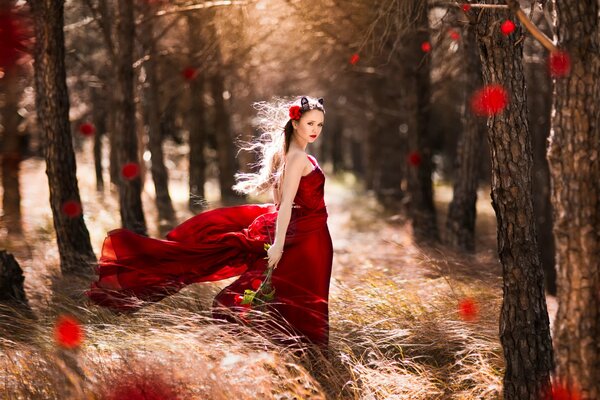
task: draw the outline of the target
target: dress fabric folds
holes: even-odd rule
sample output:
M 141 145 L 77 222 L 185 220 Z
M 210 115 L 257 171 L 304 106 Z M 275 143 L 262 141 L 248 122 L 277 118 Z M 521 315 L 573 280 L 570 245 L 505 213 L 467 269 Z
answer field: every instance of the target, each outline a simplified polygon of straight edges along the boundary
M 150 238 L 122 228 L 110 231 L 104 241 L 96 270 L 97 279 L 85 293 L 92 302 L 119 312 L 132 312 L 150 303 L 158 301 L 193 283 L 215 281 L 240 276 L 216 296 L 213 303 L 213 316 L 220 317 L 224 308 L 242 314 L 246 308 L 239 306 L 239 298 L 255 279 L 261 279 L 267 265 L 264 243 L 273 243 L 278 209 L 274 204 L 248 204 L 204 211 L 188 219 L 170 231 L 164 239 Z M 329 333 L 328 312 L 328 297 L 333 255 L 333 247 L 327 223 L 328 216 L 324 200 L 325 176 L 313 156 L 308 156 L 315 169 L 301 178 L 295 199 L 284 245 L 284 252 L 272 276 L 272 283 L 276 290 L 275 301 L 270 305 L 289 327 L 311 342 L 327 346 Z

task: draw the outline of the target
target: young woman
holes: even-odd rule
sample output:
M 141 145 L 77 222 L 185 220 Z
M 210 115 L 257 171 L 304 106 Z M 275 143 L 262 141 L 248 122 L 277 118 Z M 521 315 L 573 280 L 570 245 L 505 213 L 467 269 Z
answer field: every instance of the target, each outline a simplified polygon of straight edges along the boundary
M 244 313 L 248 310 L 242 299 L 246 289 L 255 289 L 263 281 L 266 267 L 273 267 L 271 284 L 275 291 L 275 297 L 268 307 L 286 327 L 299 334 L 300 338 L 324 347 L 328 346 L 328 298 L 333 252 L 332 242 L 327 225 L 327 212 L 324 200 L 324 175 L 315 158 L 306 153 L 306 146 L 319 138 L 323 127 L 325 111 L 322 98 L 301 97 L 290 104 L 286 102 L 279 104 L 258 103 L 261 107 L 261 137 L 245 148 L 259 152 L 259 168 L 257 173 L 238 173 L 234 189 L 241 193 L 260 193 L 271 189 L 275 203 L 245 205 L 219 208 L 199 213 L 171 230 L 164 239 L 148 238 L 123 228 L 110 231 L 103 244 L 102 252 L 96 271 L 98 279 L 85 294 L 95 303 L 119 311 L 135 311 L 149 302 L 158 301 L 191 283 L 214 281 L 240 276 L 216 296 L 213 305 L 213 316 L 229 319 L 222 310 Z M 265 244 L 271 245 L 266 251 Z

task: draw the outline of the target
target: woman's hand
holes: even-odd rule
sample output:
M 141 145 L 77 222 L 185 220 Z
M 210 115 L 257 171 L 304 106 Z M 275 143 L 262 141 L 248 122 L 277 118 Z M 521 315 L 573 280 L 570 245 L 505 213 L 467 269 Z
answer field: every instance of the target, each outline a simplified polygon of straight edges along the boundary
M 274 268 L 276 268 L 278 263 L 282 256 L 283 250 L 283 246 L 277 243 L 272 244 L 267 251 L 268 261 L 268 265 L 269 267 L 274 266 Z

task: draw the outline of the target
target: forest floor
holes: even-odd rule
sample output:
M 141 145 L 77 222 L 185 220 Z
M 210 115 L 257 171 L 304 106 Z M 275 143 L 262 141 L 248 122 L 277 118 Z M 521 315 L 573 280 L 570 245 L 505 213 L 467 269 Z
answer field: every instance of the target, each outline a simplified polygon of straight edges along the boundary
M 402 216 L 387 214 L 351 175 L 326 175 L 326 200 L 335 254 L 330 296 L 330 354 L 308 347 L 302 354 L 272 343 L 258 332 L 236 325 L 212 321 L 209 310 L 213 296 L 231 280 L 191 285 L 161 302 L 147 307 L 132 316 L 117 315 L 84 302 L 81 295 L 89 283 L 60 277 L 44 161 L 31 158 L 22 162 L 21 181 L 25 240 L 10 242 L 1 235 L 0 246 L 12 252 L 24 271 L 26 292 L 36 319 L 0 320 L 6 333 L 0 340 L 0 391 L 6 399 L 98 399 L 120 390 L 151 392 L 156 396 L 130 398 L 229 399 L 239 397 L 253 399 L 500 399 L 503 365 L 498 326 L 502 292 L 501 267 L 497 259 L 495 221 L 487 192 L 479 192 L 477 227 L 477 252 L 469 256 L 442 247 L 420 246 L 412 241 L 410 228 Z M 94 251 L 98 255 L 106 232 L 119 226 L 118 200 L 107 187 L 102 194 L 96 191 L 90 140 L 78 154 L 78 178 L 84 213 Z M 180 148 L 168 146 L 171 196 L 180 222 L 193 215 L 187 210 L 186 155 Z M 63 350 L 54 345 L 53 330 L 58 315 L 71 314 L 82 323 L 85 340 L 76 350 Z M 143 198 L 150 236 L 160 237 L 153 200 L 153 185 L 148 173 Z M 441 232 L 452 189 L 440 184 L 434 188 Z M 219 206 L 216 181 L 207 182 L 207 207 Z M 470 298 L 477 309 L 472 318 L 461 318 L 459 302 Z M 556 310 L 555 298 L 547 297 L 551 323 Z M 136 382 L 137 388 L 126 386 L 124 382 Z

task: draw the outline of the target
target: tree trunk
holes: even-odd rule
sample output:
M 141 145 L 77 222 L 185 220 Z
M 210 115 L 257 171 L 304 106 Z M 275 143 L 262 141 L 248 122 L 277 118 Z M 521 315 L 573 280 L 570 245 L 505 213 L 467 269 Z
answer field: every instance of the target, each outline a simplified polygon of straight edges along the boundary
M 89 264 L 97 262 L 90 241 L 88 230 L 84 222 L 82 213 L 75 216 L 66 214 L 62 210 L 64 204 L 69 200 L 81 205 L 76 175 L 76 166 L 69 121 L 69 99 L 66 82 L 64 38 L 63 31 L 63 0 L 58 0 L 29 1 L 34 18 L 36 39 L 35 54 L 35 71 L 36 105 L 39 125 L 44 135 L 46 168 L 50 192 L 50 202 L 60 257 L 61 271 L 65 273 L 88 275 L 92 272 Z
M 416 241 L 435 242 L 439 240 L 436 212 L 433 197 L 433 188 L 432 175 L 433 171 L 432 152 L 432 136 L 429 124 L 431 112 L 430 66 L 431 62 L 429 55 L 422 53 L 421 44 L 429 41 L 428 7 L 426 1 L 420 0 L 419 4 L 414 7 L 415 32 L 411 35 L 409 40 L 411 53 L 409 57 L 412 62 L 409 66 L 407 83 L 415 85 L 414 90 L 416 97 L 416 109 L 414 103 L 410 104 L 409 113 L 416 113 L 416 132 L 408 135 L 409 151 L 419 153 L 421 160 L 419 165 L 409 168 L 408 179 L 408 191 L 410 195 L 409 212 L 412 221 L 413 231 Z
M 548 316 L 544 294 L 544 277 L 538 254 L 532 199 L 532 153 L 527 120 L 527 107 L 522 62 L 523 47 L 520 26 L 510 35 L 506 37 L 499 32 L 498 27 L 501 22 L 512 17 L 509 11 L 496 11 L 481 10 L 476 32 L 479 43 L 484 84 L 501 84 L 509 95 L 509 104 L 499 115 L 488 117 L 488 140 L 490 147 L 492 163 L 492 204 L 496 213 L 498 232 L 498 250 L 503 269 L 504 286 L 500 322 L 500 337 L 505 356 L 504 399 L 539 400 L 542 392 L 548 387 L 553 366 L 553 357 Z M 487 4 L 498 3 L 494 0 L 486 0 Z
M 475 232 L 477 191 L 479 176 L 480 155 L 483 148 L 483 139 L 486 133 L 485 124 L 472 113 L 469 106 L 469 95 L 482 84 L 481 66 L 474 29 L 470 24 L 464 31 L 463 52 L 465 63 L 465 95 L 462 113 L 463 129 L 458 141 L 456 155 L 455 180 L 453 188 L 453 197 L 449 207 L 446 225 L 446 242 L 457 249 L 470 252 L 475 251 Z
M 525 42 L 525 53 L 530 55 L 530 61 L 525 64 L 529 118 L 529 124 L 532 138 L 533 152 L 533 201 L 537 235 L 541 260 L 544 271 L 546 292 L 556 296 L 556 278 L 554 238 L 552 232 L 552 209 L 550 199 L 550 187 L 548 163 L 546 158 L 547 148 L 547 141 L 550 131 L 550 127 L 552 104 L 552 81 L 547 71 L 546 56 L 546 49 L 533 38 Z M 536 25 L 542 29 L 547 35 L 552 35 L 541 10 L 538 17 L 535 21 Z
M 204 89 L 205 75 L 202 70 L 195 79 L 190 82 L 190 98 L 189 121 L 190 125 L 189 144 L 190 149 L 189 158 L 189 197 L 188 208 L 195 213 L 202 211 L 206 206 L 204 187 L 205 183 L 205 174 L 206 162 L 204 154 L 204 150 L 206 141 L 205 121 L 206 117 L 206 110 L 203 97 L 204 95 Z M 192 56 L 190 59 L 190 65 L 194 64 L 196 59 L 196 55 L 200 52 L 202 35 L 200 28 L 200 21 L 198 17 L 190 14 L 187 19 L 189 34 L 189 45 Z
M 146 71 L 146 85 L 144 93 L 146 121 L 147 121 L 149 141 L 148 146 L 151 156 L 151 172 L 155 188 L 156 195 L 155 199 L 158 212 L 159 226 L 159 230 L 165 233 L 175 225 L 175 213 L 169 192 L 168 183 L 169 179 L 167 170 L 164 163 L 164 157 L 162 145 L 162 138 L 160 127 L 159 81 L 157 76 L 156 63 L 155 58 L 158 54 L 156 48 L 153 29 L 153 22 L 150 16 L 153 5 L 147 4 L 143 6 L 149 21 L 143 25 L 144 29 L 142 33 L 143 43 L 145 53 L 149 55 L 149 59 L 143 64 Z
M 102 193 L 104 186 L 102 160 L 102 136 L 106 134 L 107 130 L 107 119 L 108 115 L 107 110 L 107 101 L 101 94 L 106 92 L 106 89 L 92 88 L 91 91 L 92 100 L 94 105 L 93 115 L 93 119 L 96 130 L 96 134 L 94 136 L 94 144 L 93 149 L 96 184 L 96 190 Z
M 136 163 L 141 171 L 138 153 L 136 130 L 134 92 L 134 76 L 133 63 L 135 28 L 133 0 L 118 0 L 119 17 L 118 22 L 118 33 L 117 84 L 115 90 L 115 96 L 117 104 L 115 111 L 115 118 L 116 122 L 114 140 L 111 144 L 111 151 L 116 152 L 116 161 L 120 175 L 117 181 L 119 190 L 120 213 L 123 227 L 143 235 L 147 235 L 146 224 L 141 201 L 141 179 L 139 174 L 132 179 L 126 179 L 121 172 L 123 167 L 128 163 Z
M 12 254 L 8 253 L 4 250 L 0 250 L 0 302 L 11 306 L 18 305 L 29 309 L 29 306 L 23 284 L 24 280 L 23 271 Z
M 600 274 L 600 167 L 600 31 L 598 15 L 599 7 L 597 0 L 576 1 L 567 0 L 556 2 L 558 45 L 570 54 L 571 62 L 570 76 L 555 80 L 555 86 L 553 126 L 548 155 L 551 177 L 551 197 L 553 209 L 558 277 L 558 309 L 555 327 L 555 335 L 558 377 L 570 380 L 569 386 L 578 386 L 584 399 L 600 399 Z
M 9 236 L 16 235 L 20 235 L 23 233 L 22 226 L 21 202 L 19 178 L 20 165 L 22 158 L 18 129 L 19 122 L 18 105 L 22 91 L 18 82 L 18 68 L 15 66 L 6 69 L 5 77 L 0 81 L 4 94 L 4 104 L 2 108 L 2 123 L 3 127 L 2 148 L 2 186 L 3 190 L 2 209 L 2 222 Z

